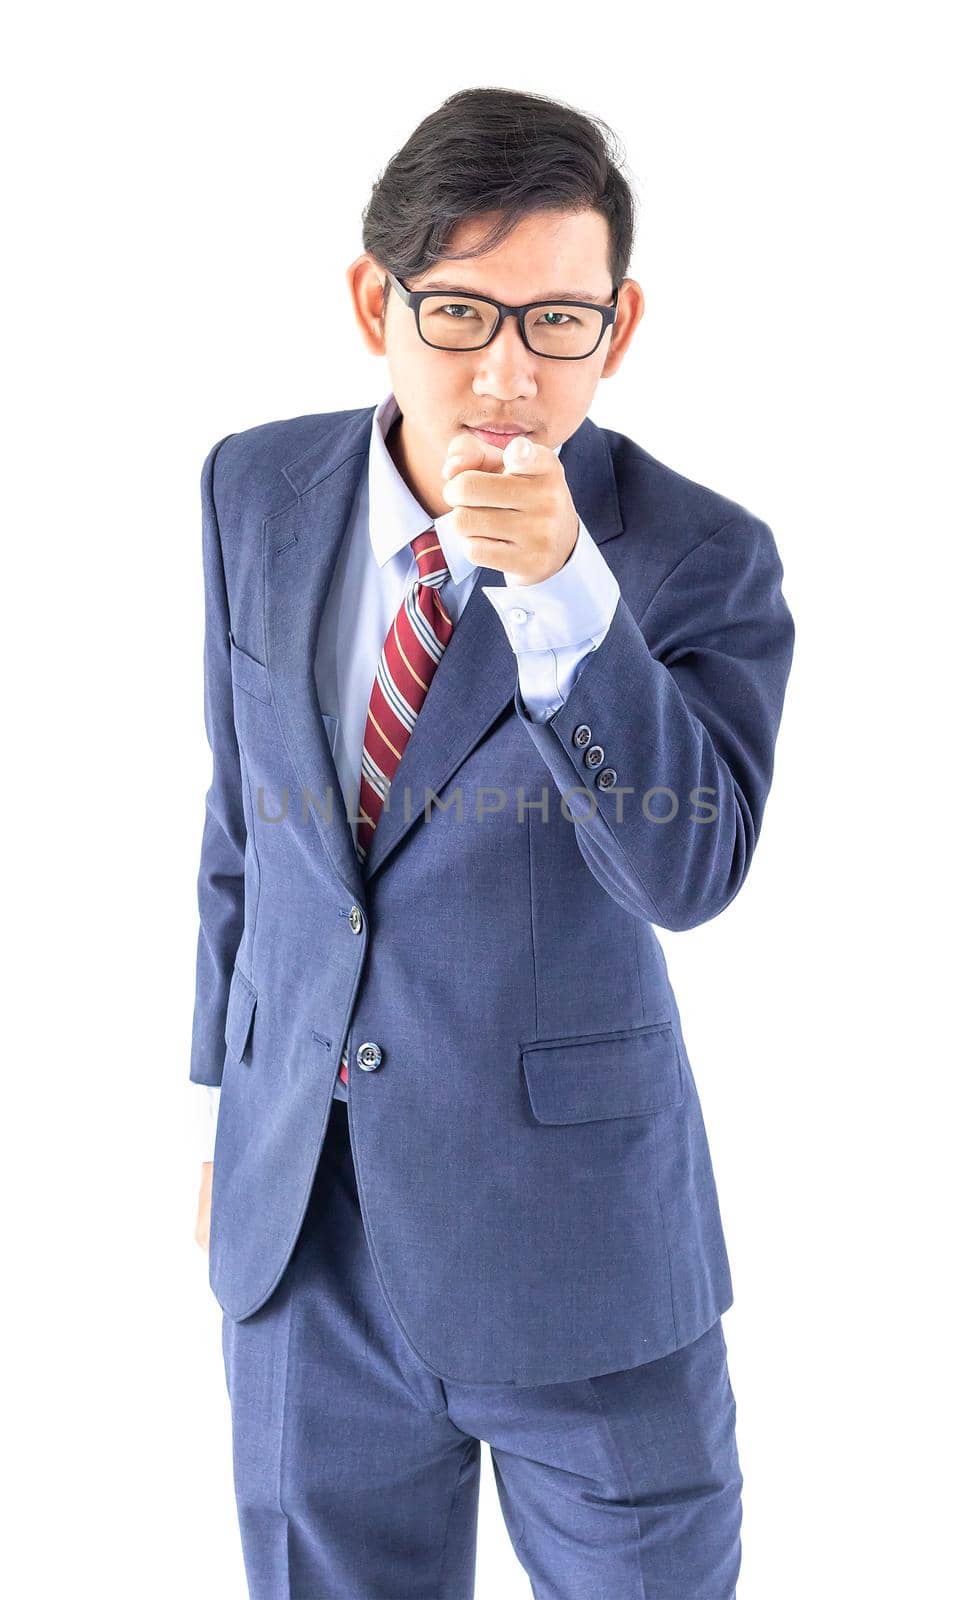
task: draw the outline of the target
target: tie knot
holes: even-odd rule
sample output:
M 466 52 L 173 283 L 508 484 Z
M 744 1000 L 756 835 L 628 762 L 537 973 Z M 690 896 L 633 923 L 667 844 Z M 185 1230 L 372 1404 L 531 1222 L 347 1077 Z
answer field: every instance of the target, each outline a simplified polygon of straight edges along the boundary
M 434 525 L 410 541 L 410 546 L 417 560 L 418 566 L 419 582 L 439 589 L 449 576 L 449 571 Z

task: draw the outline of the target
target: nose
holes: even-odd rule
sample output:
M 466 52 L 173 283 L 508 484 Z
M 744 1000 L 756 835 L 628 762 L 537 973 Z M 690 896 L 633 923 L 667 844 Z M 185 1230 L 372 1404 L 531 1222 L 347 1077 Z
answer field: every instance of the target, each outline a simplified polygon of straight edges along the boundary
M 501 400 L 533 396 L 537 390 L 536 371 L 537 357 L 526 347 L 516 319 L 506 316 L 493 340 L 478 353 L 477 373 L 474 382 L 474 392 L 478 394 L 490 394 Z

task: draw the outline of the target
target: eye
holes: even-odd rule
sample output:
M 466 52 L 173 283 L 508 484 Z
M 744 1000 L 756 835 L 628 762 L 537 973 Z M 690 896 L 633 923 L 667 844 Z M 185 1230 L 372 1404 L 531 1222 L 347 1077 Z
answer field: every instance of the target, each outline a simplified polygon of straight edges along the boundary
M 471 306 L 461 303 L 448 303 L 436 309 L 448 313 L 451 311 L 461 312 L 465 311 L 477 315 L 475 308 Z M 466 317 L 458 316 L 449 319 L 452 320 L 470 320 Z

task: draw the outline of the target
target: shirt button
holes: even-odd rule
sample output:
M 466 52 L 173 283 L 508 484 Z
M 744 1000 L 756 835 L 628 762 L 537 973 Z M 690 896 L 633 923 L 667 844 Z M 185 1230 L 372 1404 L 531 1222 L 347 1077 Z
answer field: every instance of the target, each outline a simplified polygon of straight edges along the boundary
M 360 934 L 363 924 L 363 919 L 359 907 L 354 904 L 351 909 L 349 915 L 349 924 L 351 931 L 355 934 Z
M 512 607 L 509 613 L 511 620 L 519 624 L 527 621 L 529 614 L 524 608 L 518 607 Z

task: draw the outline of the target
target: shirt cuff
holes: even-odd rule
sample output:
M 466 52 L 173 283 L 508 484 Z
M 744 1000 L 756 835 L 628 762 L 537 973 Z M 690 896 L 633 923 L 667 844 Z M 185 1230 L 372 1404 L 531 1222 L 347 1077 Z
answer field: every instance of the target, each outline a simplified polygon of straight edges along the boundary
M 193 1093 L 193 1101 L 192 1110 L 195 1121 L 195 1141 L 199 1161 L 213 1161 L 216 1126 L 220 1094 L 220 1086 L 215 1086 L 190 1082 Z
M 600 641 L 596 636 L 579 647 L 538 652 L 525 652 L 518 656 L 518 677 L 521 696 L 532 721 L 546 721 L 564 704 L 588 658 L 598 646 Z
M 537 584 L 482 585 L 483 591 L 497 611 L 515 654 L 529 651 L 576 647 L 608 631 L 621 594 L 618 582 L 584 523 L 580 519 L 577 540 L 569 558 L 558 571 Z

